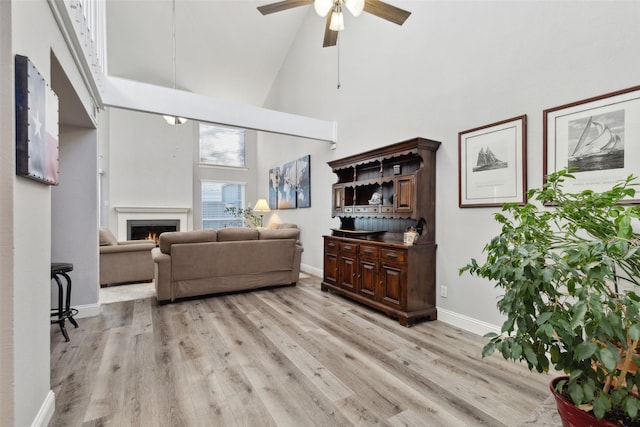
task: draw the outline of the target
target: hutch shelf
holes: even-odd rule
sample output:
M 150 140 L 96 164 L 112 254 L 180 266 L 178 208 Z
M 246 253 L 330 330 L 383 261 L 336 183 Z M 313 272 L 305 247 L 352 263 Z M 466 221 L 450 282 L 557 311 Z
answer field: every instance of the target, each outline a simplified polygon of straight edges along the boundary
M 340 217 L 340 228 L 333 228 L 331 235 L 324 235 L 324 271 L 321 289 L 339 294 L 365 304 L 398 319 L 403 326 L 412 326 L 416 320 L 424 318 L 435 320 L 437 316 L 435 301 L 435 180 L 436 152 L 441 142 L 419 137 L 337 160 L 328 163 L 337 177 L 337 182 L 332 185 L 332 217 Z M 403 240 L 404 231 L 415 228 L 419 236 L 413 245 L 406 245 Z

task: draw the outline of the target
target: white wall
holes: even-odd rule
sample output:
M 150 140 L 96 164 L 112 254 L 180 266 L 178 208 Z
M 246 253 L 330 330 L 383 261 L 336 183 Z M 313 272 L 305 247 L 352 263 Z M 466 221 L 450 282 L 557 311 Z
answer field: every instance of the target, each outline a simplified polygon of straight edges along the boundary
M 11 2 L 0 2 L 0 152 L 10 154 L 0 156 L 0 237 L 0 305 L 0 419 L 5 420 L 10 423 L 14 418 L 13 404 L 14 400 L 14 369 L 13 340 L 14 288 L 13 213 L 13 203 L 15 160 L 15 137 L 14 99 L 12 39 Z
M 637 18 L 640 14 L 640 2 L 624 1 L 397 1 L 393 4 L 413 12 L 401 28 L 366 13 L 355 19 L 346 13 L 345 29 L 340 35 L 340 89 L 336 90 L 338 49 L 320 47 L 323 27 L 316 16 L 309 14 L 272 89 L 266 107 L 338 122 L 338 142 L 336 151 L 329 151 L 324 144 L 266 134 L 261 134 L 259 186 L 266 188 L 268 167 L 299 154 L 312 154 L 312 208 L 277 212 L 302 226 L 305 248 L 303 263 L 322 270 L 322 235 L 337 223 L 330 216 L 330 184 L 335 182 L 326 161 L 418 136 L 443 142 L 437 154 L 437 286 L 448 285 L 448 298 L 438 298 L 439 317 L 472 329 L 501 324 L 502 319 L 495 307 L 497 292 L 489 283 L 467 276 L 458 277 L 458 269 L 473 257 L 481 258 L 482 246 L 500 230 L 491 217 L 498 209 L 486 208 L 458 209 L 457 146 L 458 132 L 524 114 L 528 117 L 527 177 L 530 189 L 542 184 L 542 111 L 548 108 L 637 85 L 640 57 L 632 53 L 640 34 Z
M 330 217 L 331 185 L 336 181 L 335 176 L 326 164 L 333 152 L 328 143 L 265 133 L 260 133 L 258 147 L 258 184 L 257 189 L 259 197 L 268 199 L 268 193 L 269 183 L 267 179 L 269 169 L 280 165 L 285 162 L 295 160 L 306 155 L 310 155 L 311 161 L 310 173 L 311 191 L 311 208 L 273 210 L 265 215 L 265 225 L 269 223 L 297 223 L 301 230 L 300 240 L 305 249 L 302 255 L 302 270 L 318 276 L 322 275 L 323 246 L 321 236 L 330 233 L 329 227 L 338 227 L 340 223 L 339 219 Z
M 80 317 L 98 314 L 98 236 L 96 224 L 98 220 L 97 179 L 97 130 L 62 125 L 59 138 L 60 184 L 52 189 L 52 228 L 51 257 L 53 262 L 73 262 L 74 269 L 70 276 L 72 280 L 72 305 L 81 311 Z M 57 286 L 52 286 L 52 307 L 57 307 Z
M 53 411 L 53 394 L 50 389 L 50 326 L 49 317 L 51 288 L 50 275 L 52 222 L 51 209 L 51 190 L 49 186 L 17 176 L 11 169 L 13 197 L 9 202 L 12 207 L 13 253 L 13 277 L 10 283 L 2 283 L 3 287 L 13 287 L 13 299 L 0 301 L 0 310 L 8 309 L 13 315 L 12 359 L 2 359 L 10 365 L 3 366 L 2 373 L 9 369 L 12 373 L 9 384 L 2 381 L 3 424 L 21 426 L 46 424 Z M 83 105 L 90 105 L 90 97 L 56 24 L 47 0 L 11 2 L 11 28 L 13 40 L 12 54 L 21 54 L 29 57 L 47 82 L 51 82 L 51 52 L 55 54 Z M 1 97 L 2 112 L 12 115 L 15 107 L 13 97 Z M 15 156 L 15 145 L 3 143 L 3 156 Z M 12 138 L 15 142 L 15 130 L 11 124 Z M 13 67 L 10 75 L 2 78 L 13 79 Z M 10 405 L 12 410 L 5 412 L 5 408 Z M 12 63 L 14 58 L 4 58 Z M 3 203 L 5 193 L 3 184 Z
M 109 227 L 114 233 L 118 233 L 116 207 L 128 206 L 159 207 L 190 207 L 188 229 L 199 229 L 201 220 L 200 185 L 202 180 L 234 182 L 246 184 L 245 202 L 252 207 L 258 198 L 265 198 L 267 194 L 256 190 L 257 171 L 256 132 L 247 130 L 246 168 L 200 167 L 198 146 L 199 132 L 198 122 L 191 120 L 184 124 L 176 126 L 169 126 L 160 115 L 114 108 L 110 108 L 101 117 L 99 168 L 103 170 L 101 177 L 102 193 L 102 223 Z
M 161 116 L 145 113 L 116 109 L 108 109 L 109 119 L 104 121 L 109 125 L 108 137 L 109 141 L 108 147 L 101 142 L 102 168 L 104 172 L 102 178 L 103 182 L 108 182 L 103 195 L 103 203 L 108 207 L 109 219 L 106 223 L 113 232 L 117 234 L 117 217 L 113 208 L 118 206 L 139 207 L 192 207 L 192 170 L 193 144 L 196 128 L 193 120 L 178 126 L 169 126 Z M 191 213 L 189 213 L 189 225 L 191 229 Z

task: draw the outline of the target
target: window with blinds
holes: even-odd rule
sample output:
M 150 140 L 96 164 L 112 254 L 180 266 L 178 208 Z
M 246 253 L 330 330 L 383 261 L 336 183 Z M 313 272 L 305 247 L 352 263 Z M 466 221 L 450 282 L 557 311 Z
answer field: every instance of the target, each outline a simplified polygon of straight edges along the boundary
M 200 123 L 199 127 L 200 155 L 200 164 L 233 167 L 246 167 L 246 131 L 242 129 L 223 127 Z
M 230 183 L 214 181 L 202 181 L 201 187 L 202 221 L 202 229 L 217 229 L 227 227 L 239 227 L 244 226 L 244 221 L 233 216 L 225 212 L 225 207 L 231 207 L 242 208 L 245 204 L 245 185 L 238 183 Z

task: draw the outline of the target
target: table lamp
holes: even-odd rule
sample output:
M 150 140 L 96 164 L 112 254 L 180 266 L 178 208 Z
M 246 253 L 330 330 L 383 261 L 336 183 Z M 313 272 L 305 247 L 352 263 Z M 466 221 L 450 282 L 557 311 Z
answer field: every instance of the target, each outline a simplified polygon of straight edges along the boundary
M 270 212 L 270 209 L 268 204 L 266 200 L 264 199 L 259 199 L 256 203 L 253 209 L 255 211 L 259 213 L 261 222 L 261 227 L 263 227 L 263 217 L 265 212 Z

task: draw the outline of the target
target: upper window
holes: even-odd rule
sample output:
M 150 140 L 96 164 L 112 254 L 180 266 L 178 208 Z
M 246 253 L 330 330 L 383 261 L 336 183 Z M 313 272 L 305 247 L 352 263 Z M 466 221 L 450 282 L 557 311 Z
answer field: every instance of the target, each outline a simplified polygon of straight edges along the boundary
M 246 167 L 245 130 L 211 125 L 200 123 L 199 129 L 200 153 L 200 163 L 210 165 L 234 167 Z

